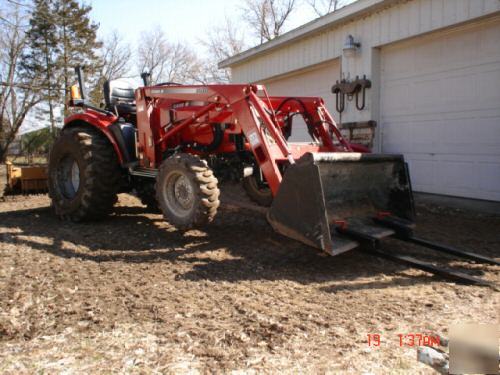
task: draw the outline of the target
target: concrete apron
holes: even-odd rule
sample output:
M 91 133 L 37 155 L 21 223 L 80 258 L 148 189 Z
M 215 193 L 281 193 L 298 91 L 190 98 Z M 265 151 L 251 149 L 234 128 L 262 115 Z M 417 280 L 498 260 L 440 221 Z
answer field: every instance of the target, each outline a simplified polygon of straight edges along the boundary
M 423 204 L 436 205 L 460 209 L 468 210 L 480 213 L 487 214 L 500 215 L 500 202 L 483 200 L 449 196 L 425 193 L 420 193 L 414 192 L 414 198 L 417 204 L 421 203 Z

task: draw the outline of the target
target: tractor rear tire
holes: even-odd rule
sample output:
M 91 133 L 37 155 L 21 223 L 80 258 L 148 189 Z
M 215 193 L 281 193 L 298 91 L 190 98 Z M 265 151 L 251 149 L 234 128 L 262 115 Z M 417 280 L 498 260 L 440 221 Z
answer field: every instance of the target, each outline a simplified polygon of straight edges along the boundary
M 186 230 L 205 225 L 213 220 L 220 204 L 219 198 L 220 192 L 217 185 L 218 181 L 205 161 L 192 154 L 178 154 L 165 159 L 160 167 L 155 186 L 157 202 L 167 222 L 179 229 Z
M 76 222 L 98 219 L 102 218 L 111 212 L 113 206 L 117 200 L 117 195 L 122 185 L 123 174 L 114 149 L 109 141 L 99 130 L 88 127 L 74 127 L 64 130 L 55 142 L 50 153 L 48 187 L 49 185 L 49 195 L 56 213 L 61 219 Z

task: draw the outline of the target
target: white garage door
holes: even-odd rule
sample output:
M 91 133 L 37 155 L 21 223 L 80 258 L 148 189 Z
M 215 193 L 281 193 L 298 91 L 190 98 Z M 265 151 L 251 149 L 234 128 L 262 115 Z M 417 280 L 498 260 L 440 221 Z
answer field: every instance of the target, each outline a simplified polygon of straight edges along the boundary
M 500 201 L 500 23 L 497 17 L 495 21 L 429 36 L 382 48 L 381 55 L 381 141 L 382 151 L 388 153 L 403 153 L 409 163 L 414 191 L 425 192 Z
M 336 117 L 335 106 L 335 97 L 331 92 L 331 88 L 340 77 L 340 64 L 338 58 L 318 67 L 305 71 L 273 80 L 263 82 L 265 85 L 270 95 L 277 96 L 318 96 L 323 98 L 327 108 L 334 118 Z M 306 126 L 301 122 L 294 120 L 294 129 L 291 140 L 294 141 L 308 141 L 310 138 L 306 130 Z

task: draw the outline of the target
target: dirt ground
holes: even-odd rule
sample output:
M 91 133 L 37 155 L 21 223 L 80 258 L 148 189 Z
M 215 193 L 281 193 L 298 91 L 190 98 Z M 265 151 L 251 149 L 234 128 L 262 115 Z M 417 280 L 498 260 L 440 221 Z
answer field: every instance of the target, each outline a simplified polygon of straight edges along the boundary
M 120 372 L 143 373 L 229 372 L 344 373 L 433 373 L 429 368 L 416 362 L 416 347 L 400 347 L 398 334 L 447 334 L 449 325 L 458 322 L 498 322 L 499 294 L 490 288 L 457 285 L 420 271 L 354 251 L 335 257 L 324 256 L 300 244 L 276 235 L 260 215 L 225 208 L 213 224 L 205 229 L 182 233 L 165 224 L 160 215 L 147 213 L 136 198 L 122 194 L 115 215 L 100 223 L 76 224 L 61 222 L 52 215 L 47 196 L 7 197 L 0 204 L 0 373 Z M 468 248 L 487 256 L 500 257 L 500 218 L 432 206 L 419 206 L 419 235 Z M 391 240 L 384 248 L 414 255 L 462 269 L 471 274 L 499 282 L 500 267 L 473 264 L 427 253 L 420 248 Z M 382 342 L 379 347 L 369 347 L 367 334 L 381 334 Z

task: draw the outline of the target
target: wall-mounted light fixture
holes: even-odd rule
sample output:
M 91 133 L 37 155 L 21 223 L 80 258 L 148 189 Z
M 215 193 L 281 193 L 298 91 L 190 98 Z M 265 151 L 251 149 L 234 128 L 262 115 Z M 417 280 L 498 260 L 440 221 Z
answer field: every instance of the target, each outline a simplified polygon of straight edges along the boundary
M 350 57 L 354 56 L 361 46 L 361 44 L 358 40 L 357 42 L 352 35 L 348 35 L 346 38 L 343 48 L 343 53 L 345 57 Z

